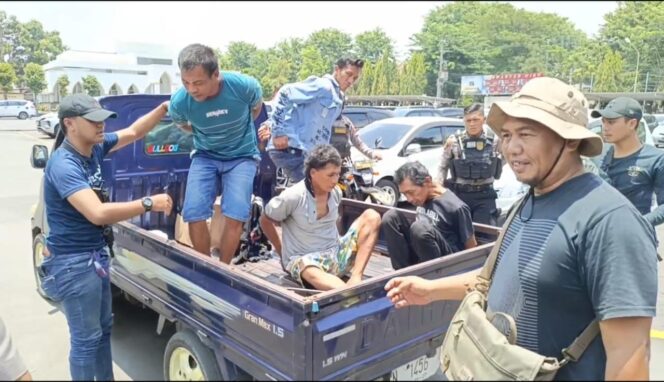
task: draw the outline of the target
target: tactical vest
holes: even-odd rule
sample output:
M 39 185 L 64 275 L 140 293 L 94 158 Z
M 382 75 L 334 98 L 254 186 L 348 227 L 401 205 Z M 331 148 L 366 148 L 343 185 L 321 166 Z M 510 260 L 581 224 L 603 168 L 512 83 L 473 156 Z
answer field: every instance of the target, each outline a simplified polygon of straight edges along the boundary
M 330 140 L 330 144 L 337 150 L 342 158 L 350 157 L 350 151 L 351 147 L 350 138 L 350 121 L 345 117 L 342 116 L 333 122 L 332 128 L 332 132 Z
M 483 134 L 478 137 L 471 137 L 464 133 L 462 136 L 457 138 L 457 146 L 459 146 L 459 158 L 452 158 L 451 163 L 451 175 L 454 180 L 461 179 L 479 182 L 482 180 L 492 180 L 500 177 L 502 170 L 502 164 L 500 159 L 494 152 L 493 142 Z

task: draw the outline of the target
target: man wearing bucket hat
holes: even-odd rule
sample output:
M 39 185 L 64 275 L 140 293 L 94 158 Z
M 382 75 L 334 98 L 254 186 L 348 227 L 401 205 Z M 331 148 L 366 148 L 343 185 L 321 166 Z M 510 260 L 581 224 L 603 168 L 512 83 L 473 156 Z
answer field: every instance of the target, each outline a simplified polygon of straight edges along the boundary
M 487 123 L 501 138 L 503 155 L 520 181 L 530 186 L 530 191 L 506 229 L 488 293 L 488 311 L 509 315 L 516 321 L 516 345 L 546 356 L 562 358 L 561 352 L 593 321 L 599 320 L 599 335 L 595 337 L 581 357 L 559 369 L 556 380 L 648 379 L 649 333 L 657 296 L 656 239 L 654 229 L 626 198 L 596 175 L 584 171 L 581 155 L 596 156 L 602 151 L 602 139 L 587 129 L 587 100 L 578 90 L 556 79 L 542 77 L 531 80 L 509 101 L 492 104 Z M 397 307 L 426 304 L 431 301 L 463 299 L 469 286 L 475 286 L 479 270 L 434 281 L 415 277 L 394 278 L 386 286 L 388 296 Z
M 605 179 L 633 203 L 649 222 L 655 226 L 664 223 L 664 151 L 642 143 L 638 135 L 639 123 L 642 117 L 642 109 L 637 101 L 628 97 L 619 97 L 611 101 L 603 110 L 594 110 L 590 116 L 597 118 L 602 117 L 602 131 L 605 142 L 613 144 L 601 161 L 601 174 Z M 651 212 L 653 193 L 656 195 L 658 207 Z
M 60 125 L 65 136 L 61 146 L 56 149 L 47 163 L 44 180 L 44 195 L 47 221 L 50 228 L 46 241 L 49 254 L 38 269 L 42 288 L 47 297 L 59 305 L 67 320 L 70 336 L 70 345 L 69 363 L 72 380 L 113 380 L 110 334 L 112 323 L 110 279 L 108 270 L 109 260 L 103 226 L 131 218 L 148 211 L 170 213 L 172 206 L 171 198 L 165 194 L 154 195 L 129 202 L 118 203 L 102 202 L 103 197 L 99 196 L 105 190 L 101 167 L 103 157 L 141 138 L 157 125 L 167 112 L 168 102 L 161 104 L 128 127 L 113 133 L 104 133 L 105 120 L 116 117 L 116 113 L 105 109 L 93 98 L 84 94 L 75 94 L 62 99 L 59 108 Z

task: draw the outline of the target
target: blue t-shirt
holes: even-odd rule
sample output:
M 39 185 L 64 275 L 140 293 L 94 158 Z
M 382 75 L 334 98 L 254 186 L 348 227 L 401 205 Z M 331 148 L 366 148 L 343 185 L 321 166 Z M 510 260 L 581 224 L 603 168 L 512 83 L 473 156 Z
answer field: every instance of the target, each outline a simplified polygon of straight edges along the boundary
M 649 145 L 644 145 L 641 149 L 631 155 L 621 158 L 613 158 L 614 150 L 612 146 L 601 161 L 600 175 L 631 201 L 653 226 L 664 223 L 664 151 Z M 656 196 L 658 207 L 651 212 L 653 192 Z
M 509 227 L 502 243 L 489 294 L 488 303 L 490 311 L 510 314 L 516 321 L 518 345 L 543 355 L 562 359 L 561 350 L 569 346 L 578 335 L 596 318 L 603 320 L 624 317 L 654 317 L 657 294 L 657 243 L 654 229 L 624 196 L 594 174 L 587 173 L 570 180 L 552 192 L 534 198 L 534 204 L 528 201 Z M 570 363 L 561 369 L 556 378 L 562 380 L 601 380 L 605 378 L 606 353 L 599 335 L 578 361 Z M 498 317 L 494 322 L 504 333 L 508 330 Z
M 67 198 L 78 191 L 89 188 L 99 188 L 103 187 L 101 167 L 102 160 L 118 142 L 118 137 L 116 133 L 110 133 L 104 135 L 104 143 L 93 146 L 92 155 L 88 158 L 83 156 L 74 150 L 66 149 L 67 141 L 55 151 L 47 163 L 44 180 L 44 198 L 48 225 L 50 229 L 46 240 L 46 244 L 51 254 L 62 255 L 81 253 L 100 249 L 106 246 L 103 235 L 103 229 L 88 220 L 70 204 Z
M 262 101 L 262 88 L 255 78 L 240 73 L 222 71 L 222 88 L 218 95 L 211 99 L 199 102 L 190 96 L 183 86 L 171 96 L 169 112 L 175 123 L 182 124 L 191 124 L 194 135 L 194 151 L 192 155 L 200 153 L 222 160 L 229 160 L 246 157 L 259 158 L 259 153 L 251 109 Z

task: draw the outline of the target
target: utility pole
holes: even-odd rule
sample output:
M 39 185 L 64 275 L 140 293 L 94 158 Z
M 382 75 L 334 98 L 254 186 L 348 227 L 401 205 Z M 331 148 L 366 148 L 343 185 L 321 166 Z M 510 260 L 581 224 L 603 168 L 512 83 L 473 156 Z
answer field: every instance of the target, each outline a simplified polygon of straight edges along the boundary
M 648 88 L 649 76 L 649 72 L 647 72 L 645 83 L 645 85 L 644 92 L 648 92 Z
M 448 78 L 447 66 L 444 60 L 444 41 L 441 39 L 440 44 L 439 69 L 437 79 L 437 84 L 436 82 L 437 87 L 436 98 L 442 98 L 443 86 Z

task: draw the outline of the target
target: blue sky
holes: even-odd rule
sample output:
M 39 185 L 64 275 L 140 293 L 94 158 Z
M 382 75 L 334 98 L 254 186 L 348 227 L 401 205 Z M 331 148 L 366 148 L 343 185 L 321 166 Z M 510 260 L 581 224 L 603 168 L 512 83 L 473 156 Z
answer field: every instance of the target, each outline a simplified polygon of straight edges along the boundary
M 175 52 L 189 43 L 198 42 L 223 49 L 231 41 L 241 40 L 254 43 L 260 48 L 267 48 L 288 37 L 307 37 L 311 32 L 327 27 L 333 27 L 354 35 L 380 26 L 395 42 L 398 53 L 406 53 L 409 42 L 409 37 L 421 29 L 425 15 L 431 10 L 445 3 L 440 1 L 376 2 L 185 2 L 22 2 L 2 1 L 0 8 L 23 22 L 33 19 L 40 21 L 46 29 L 59 31 L 64 41 L 71 49 L 113 52 L 118 42 L 132 41 L 166 45 Z M 510 4 L 532 11 L 554 12 L 566 17 L 589 35 L 597 33 L 603 20 L 603 15 L 617 8 L 616 2 L 557 2 L 523 1 Z

